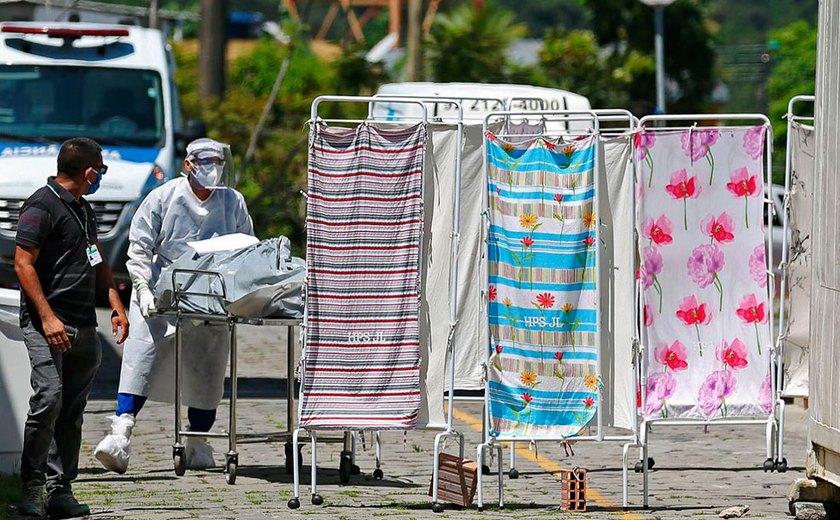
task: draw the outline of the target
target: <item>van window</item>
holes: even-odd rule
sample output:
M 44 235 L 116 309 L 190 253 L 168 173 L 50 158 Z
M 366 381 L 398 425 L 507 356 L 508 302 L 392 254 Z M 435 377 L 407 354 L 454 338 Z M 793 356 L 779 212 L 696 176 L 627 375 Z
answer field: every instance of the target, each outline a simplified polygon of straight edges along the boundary
M 161 146 L 164 134 L 163 104 L 160 75 L 155 71 L 129 69 L 67 66 L 34 66 L 16 65 L 0 67 L 0 139 L 11 139 L 60 142 L 68 138 L 82 135 L 90 137 L 104 145 L 119 146 Z

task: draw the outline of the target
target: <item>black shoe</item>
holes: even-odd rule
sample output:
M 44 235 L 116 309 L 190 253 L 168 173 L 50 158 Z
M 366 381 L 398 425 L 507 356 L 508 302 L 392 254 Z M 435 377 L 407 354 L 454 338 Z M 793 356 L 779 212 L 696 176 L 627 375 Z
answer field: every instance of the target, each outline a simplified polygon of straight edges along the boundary
M 21 516 L 43 518 L 45 517 L 43 494 L 43 484 L 34 484 L 26 485 L 26 483 L 23 487 L 22 499 L 18 506 L 18 514 Z
M 80 504 L 74 497 L 70 491 L 60 491 L 52 494 L 48 497 L 46 510 L 50 518 L 70 518 L 90 515 L 90 507 L 86 504 Z

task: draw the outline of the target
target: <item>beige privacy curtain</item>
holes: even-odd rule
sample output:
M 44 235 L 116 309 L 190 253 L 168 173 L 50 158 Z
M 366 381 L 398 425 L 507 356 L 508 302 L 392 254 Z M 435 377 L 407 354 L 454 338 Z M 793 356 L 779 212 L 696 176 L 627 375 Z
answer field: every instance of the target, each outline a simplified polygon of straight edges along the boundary
M 603 140 L 601 163 L 603 171 L 600 177 L 600 206 L 601 236 L 606 248 L 601 260 L 601 316 L 603 400 L 604 425 L 632 429 L 635 422 L 636 391 L 633 373 L 633 340 L 635 333 L 633 318 L 634 298 L 634 245 L 633 185 L 631 155 L 631 135 Z
M 810 317 L 812 222 L 815 135 L 813 127 L 794 122 L 791 125 L 791 171 L 790 220 L 791 238 L 788 268 L 789 303 L 784 361 L 785 380 L 783 393 L 784 397 L 807 397 L 809 384 L 809 323 Z
M 450 289 L 451 241 L 456 167 L 457 127 L 453 125 L 429 124 L 424 169 L 424 231 L 422 245 L 421 297 L 420 320 L 421 380 L 421 404 L 417 427 L 443 428 L 446 424 L 443 403 L 444 386 L 446 379 L 447 343 L 450 327 Z

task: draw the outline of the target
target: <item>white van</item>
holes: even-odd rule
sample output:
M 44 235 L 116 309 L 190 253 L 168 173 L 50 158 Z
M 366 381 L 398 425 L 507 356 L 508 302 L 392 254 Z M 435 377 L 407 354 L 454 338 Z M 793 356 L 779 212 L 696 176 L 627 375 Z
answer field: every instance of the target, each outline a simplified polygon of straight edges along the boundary
M 64 139 L 79 136 L 92 137 L 104 147 L 103 160 L 110 168 L 97 193 L 88 197 L 97 214 L 99 239 L 118 280 L 126 282 L 125 265 L 129 224 L 136 208 L 149 191 L 172 177 L 179 169 L 176 163 L 176 137 L 180 127 L 179 108 L 173 74 L 174 62 L 169 46 L 159 31 L 140 27 L 102 24 L 7 22 L 0 24 L 0 282 L 7 284 L 17 281 L 13 270 L 14 244 L 19 209 L 26 198 L 45 183 L 47 176 L 55 174 L 57 153 Z M 201 124 L 195 124 L 189 133 L 202 133 Z
M 586 97 L 565 90 L 512 84 L 405 82 L 381 85 L 376 96 L 419 97 L 437 97 L 456 98 L 461 100 L 465 120 L 477 123 L 482 122 L 488 113 L 505 110 L 520 111 L 530 111 L 591 110 L 591 104 Z M 419 106 L 407 104 L 382 102 L 373 104 L 372 116 L 376 119 L 385 119 L 399 117 L 421 117 L 422 112 Z M 445 119 L 457 116 L 457 107 L 450 103 L 429 103 L 427 107 L 429 117 Z

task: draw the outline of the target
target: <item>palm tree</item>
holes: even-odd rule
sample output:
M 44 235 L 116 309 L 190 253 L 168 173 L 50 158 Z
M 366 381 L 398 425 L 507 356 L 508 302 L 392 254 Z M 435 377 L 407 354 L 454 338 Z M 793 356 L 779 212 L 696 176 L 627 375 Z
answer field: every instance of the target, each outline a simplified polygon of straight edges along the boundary
M 513 41 L 524 36 L 526 32 L 525 25 L 516 23 L 514 13 L 497 7 L 491 3 L 484 8 L 475 8 L 469 3 L 465 3 L 445 14 L 439 14 L 432 25 L 427 42 L 429 70 L 431 76 L 435 81 L 446 82 L 460 81 L 469 82 L 479 82 L 505 78 L 508 66 L 508 61 L 505 52 Z

